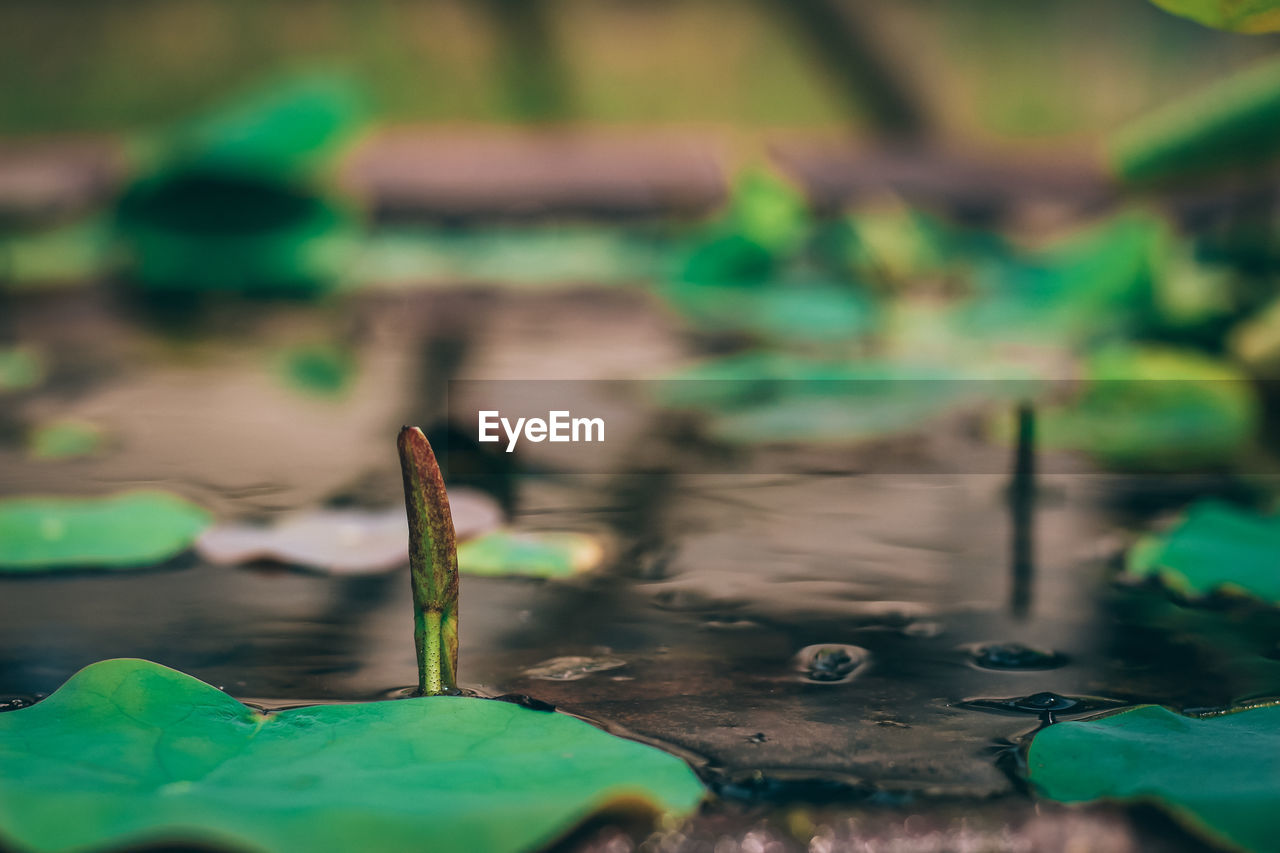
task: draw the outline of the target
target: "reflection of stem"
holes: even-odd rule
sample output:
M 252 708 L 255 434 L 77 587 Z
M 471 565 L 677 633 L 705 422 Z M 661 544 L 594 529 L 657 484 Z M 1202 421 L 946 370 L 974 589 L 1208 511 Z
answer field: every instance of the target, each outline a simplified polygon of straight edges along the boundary
M 459 586 L 455 534 L 445 487 L 434 453 L 424 434 L 417 427 L 403 427 L 397 442 L 401 463 L 409 527 L 411 576 L 415 610 L 415 642 L 419 671 L 419 692 L 423 694 L 441 693 L 456 687 L 458 644 L 458 606 Z
M 1034 570 L 1033 559 L 1034 510 L 1035 496 L 1035 412 L 1031 404 L 1025 402 L 1018 405 L 1016 413 L 1017 430 L 1013 477 L 1009 493 L 1012 527 L 1012 578 L 1011 609 L 1014 615 L 1022 619 L 1027 613 L 1031 602 Z

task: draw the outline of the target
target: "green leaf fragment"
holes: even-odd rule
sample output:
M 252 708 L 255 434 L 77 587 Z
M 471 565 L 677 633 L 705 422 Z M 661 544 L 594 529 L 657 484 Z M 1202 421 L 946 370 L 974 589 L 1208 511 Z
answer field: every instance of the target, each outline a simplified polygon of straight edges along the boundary
M 1276 0 L 1151 0 L 1158 6 L 1173 14 L 1188 18 L 1214 28 L 1254 34 L 1280 31 L 1280 3 Z
M 1267 705 L 1209 717 L 1189 717 L 1149 704 L 1090 721 L 1059 722 L 1036 733 L 1026 757 L 1030 782 L 1040 796 L 1067 803 L 1101 800 L 1157 803 L 1216 843 L 1254 851 L 1275 849 L 1275 823 L 1280 797 L 1280 706 Z
M 1184 597 L 1194 600 L 1218 593 L 1240 594 L 1254 597 L 1272 604 L 1280 604 L 1280 518 L 1261 515 L 1214 501 L 1203 501 L 1192 506 L 1178 523 L 1168 531 L 1143 537 L 1128 553 L 1126 571 L 1131 577 L 1154 578 Z
M 663 289 L 664 298 L 693 326 L 707 332 L 736 332 L 764 341 L 818 343 L 843 343 L 865 337 L 872 329 L 878 315 L 876 304 L 868 295 L 847 285 L 796 282 L 758 288 L 744 288 L 736 284 L 711 283 L 701 284 L 673 283 Z
M 1280 62 L 1270 61 L 1188 96 L 1141 119 L 1120 131 L 1110 146 L 1111 168 L 1125 181 L 1144 182 L 1183 177 L 1208 175 L 1219 171 L 1257 168 L 1280 156 L 1280 136 L 1275 132 L 1280 120 Z
M 85 668 L 42 703 L 0 715 L 0 765 L 21 770 L 0 774 L 0 843 L 33 853 L 130 848 L 161 842 L 280 853 L 326 853 L 361 849 L 513 852 L 540 849 L 602 809 L 641 805 L 650 812 L 689 813 L 705 792 L 686 763 L 655 748 L 618 738 L 567 715 L 534 711 L 504 702 L 452 696 L 298 708 L 265 715 L 191 677 L 143 660 L 110 660 Z
M 463 543 L 458 547 L 458 566 L 463 574 L 481 576 L 513 576 L 561 578 L 588 571 L 599 566 L 605 555 L 605 549 L 597 538 L 587 534 L 564 531 L 524 531 L 498 530 Z
M 187 549 L 212 520 L 206 511 L 175 495 L 159 491 L 133 491 L 106 497 L 78 498 L 16 498 L 0 501 L 0 572 L 29 572 L 60 569 L 128 569 L 158 564 Z

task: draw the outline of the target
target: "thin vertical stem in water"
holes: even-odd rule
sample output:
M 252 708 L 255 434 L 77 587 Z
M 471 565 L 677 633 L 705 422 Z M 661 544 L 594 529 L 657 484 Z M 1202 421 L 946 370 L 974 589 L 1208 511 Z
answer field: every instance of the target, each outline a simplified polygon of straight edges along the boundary
M 1013 476 L 1009 491 L 1012 528 L 1012 576 L 1011 609 L 1014 616 L 1021 618 L 1027 614 L 1031 603 L 1034 571 L 1033 535 L 1034 531 L 1034 507 L 1036 495 L 1035 468 L 1035 414 L 1033 406 L 1024 401 L 1016 408 L 1016 440 Z
M 401 463 L 408 519 L 411 575 L 415 613 L 415 642 L 419 671 L 419 693 L 426 695 L 443 693 L 456 687 L 459 582 L 454 528 L 444 483 L 434 452 L 420 428 L 405 426 L 400 432 L 397 443 Z

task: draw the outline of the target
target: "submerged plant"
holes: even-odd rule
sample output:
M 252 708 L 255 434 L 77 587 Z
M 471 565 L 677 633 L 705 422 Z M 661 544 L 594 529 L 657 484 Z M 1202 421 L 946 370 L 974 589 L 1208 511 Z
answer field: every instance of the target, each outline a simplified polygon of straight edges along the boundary
M 405 426 L 400 432 L 397 443 L 400 457 L 408 518 L 411 577 L 415 610 L 415 641 L 419 672 L 419 693 L 438 694 L 455 688 L 458 650 L 458 612 L 459 582 L 455 534 L 444 482 L 433 450 L 420 428 Z

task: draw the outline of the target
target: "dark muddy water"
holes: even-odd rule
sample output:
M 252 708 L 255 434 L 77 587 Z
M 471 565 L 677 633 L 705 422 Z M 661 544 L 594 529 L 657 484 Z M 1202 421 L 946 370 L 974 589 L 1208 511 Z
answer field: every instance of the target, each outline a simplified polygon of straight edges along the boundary
M 834 850 L 861 843 L 864 849 L 1180 849 L 1196 845 L 1149 811 L 1038 809 L 1009 773 L 1009 745 L 1038 725 L 1047 704 L 1060 717 L 1133 701 L 1205 708 L 1280 693 L 1280 619 L 1264 610 L 1183 608 L 1155 591 L 1114 585 L 1114 560 L 1133 530 L 1205 482 L 1102 475 L 1069 458 L 1038 480 L 1031 509 L 1011 511 L 1007 448 L 984 446 L 958 418 L 863 450 L 773 450 L 703 465 L 711 450 L 652 433 L 669 422 L 640 406 L 641 421 L 622 427 L 606 468 L 573 474 L 525 456 L 513 477 L 491 473 L 507 461 L 483 457 L 458 469 L 502 496 L 518 525 L 599 532 L 613 555 L 603 571 L 567 582 L 466 578 L 462 590 L 460 674 L 468 687 L 487 693 L 523 693 L 684 752 L 715 785 L 723 800 L 691 824 L 648 839 L 653 849 Z M 216 304 L 191 317 L 158 316 L 104 290 L 17 298 L 9 307 L 13 337 L 45 351 L 52 369 L 43 388 L 10 395 L 1 411 L 0 494 L 97 494 L 135 486 L 161 486 L 190 497 L 223 517 L 260 517 L 331 501 L 384 507 L 400 500 L 394 437 L 400 423 L 441 424 L 447 379 L 612 379 L 656 377 L 697 355 L 661 310 L 635 291 L 370 294 L 323 306 Z M 91 661 L 124 656 L 148 658 L 193 674 L 247 701 L 290 703 L 384 697 L 415 681 L 408 572 L 335 579 L 279 567 L 217 568 L 188 555 L 145 572 L 0 578 L 0 697 L 38 697 Z M 333 399 L 292 389 L 279 378 L 280 352 L 318 340 L 348 348 L 358 369 L 344 394 Z M 32 423 L 66 416 L 94 422 L 108 435 L 105 450 L 88 460 L 38 461 L 26 458 L 19 439 Z M 569 844 L 624 851 L 636 840 L 614 828 L 587 827 Z

